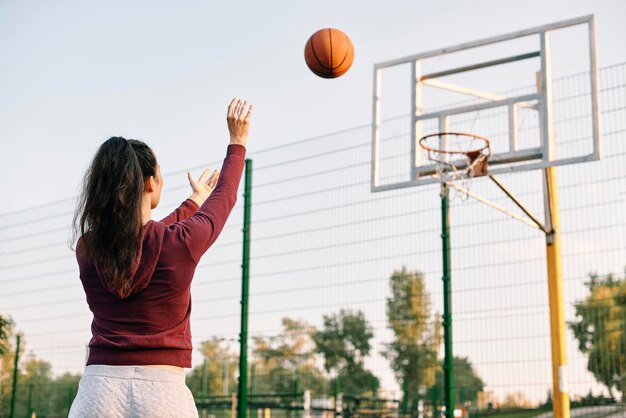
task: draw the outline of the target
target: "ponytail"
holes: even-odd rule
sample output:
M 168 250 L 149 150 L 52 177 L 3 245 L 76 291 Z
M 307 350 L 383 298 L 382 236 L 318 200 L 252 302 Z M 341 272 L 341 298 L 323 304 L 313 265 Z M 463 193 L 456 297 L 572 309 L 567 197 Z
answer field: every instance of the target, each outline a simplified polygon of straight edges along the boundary
M 127 140 L 121 137 L 112 137 L 101 145 L 85 175 L 74 218 L 74 241 L 77 245 L 77 250 L 85 257 L 98 265 L 99 270 L 103 273 L 110 287 L 123 295 L 127 295 L 132 285 L 132 269 L 137 261 L 142 235 L 142 199 L 146 183 L 150 176 L 155 176 L 157 163 L 155 155 L 145 143 L 135 140 Z

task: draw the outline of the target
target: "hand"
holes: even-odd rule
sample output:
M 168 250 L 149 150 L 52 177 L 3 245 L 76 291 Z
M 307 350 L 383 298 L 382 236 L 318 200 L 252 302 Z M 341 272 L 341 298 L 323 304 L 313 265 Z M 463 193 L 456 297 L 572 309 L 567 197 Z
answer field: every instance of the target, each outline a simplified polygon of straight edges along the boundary
M 210 170 L 206 169 L 197 181 L 193 179 L 193 178 L 190 172 L 187 173 L 190 185 L 192 189 L 192 194 L 189 198 L 199 205 L 197 206 L 201 206 L 204 202 L 210 195 L 214 189 L 217 183 L 219 175 L 219 170 L 214 170 L 209 177 Z
M 247 145 L 247 141 L 250 117 L 251 118 L 253 106 L 250 104 L 246 111 L 247 102 L 237 98 L 233 99 L 228 107 L 227 118 L 228 128 L 230 135 L 230 144 L 237 144 L 245 146 Z

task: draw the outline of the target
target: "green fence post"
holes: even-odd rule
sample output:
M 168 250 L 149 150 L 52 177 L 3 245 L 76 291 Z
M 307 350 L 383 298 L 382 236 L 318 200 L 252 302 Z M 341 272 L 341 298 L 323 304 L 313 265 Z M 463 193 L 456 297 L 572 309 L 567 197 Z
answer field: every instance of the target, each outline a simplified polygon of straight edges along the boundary
M 454 418 L 454 393 L 453 370 L 452 329 L 452 300 L 451 296 L 450 247 L 449 224 L 449 189 L 447 183 L 442 183 L 441 190 L 442 244 L 443 273 L 444 301 L 443 327 L 444 329 L 444 347 L 445 354 L 443 367 L 444 375 L 444 396 L 447 418 Z
M 402 386 L 403 394 L 403 395 L 401 403 L 401 414 L 406 415 L 408 411 L 408 386 L 407 381 L 405 376 L 403 383 L 403 388 Z
M 337 417 L 341 414 L 338 413 L 339 407 L 339 402 L 340 384 L 340 380 L 339 376 L 336 376 L 334 383 L 334 403 L 335 409 L 334 418 L 339 418 Z
M 248 386 L 247 377 L 247 349 L 248 327 L 248 309 L 249 287 L 249 268 L 250 246 L 251 194 L 252 170 L 252 159 L 246 159 L 245 164 L 244 189 L 244 211 L 243 236 L 242 279 L 241 310 L 240 335 L 239 379 L 238 384 L 237 418 L 247 418 L 247 405 L 248 397 L 247 390 Z
M 298 400 L 300 396 L 300 371 L 298 366 L 296 366 L 295 375 L 294 400 Z M 294 414 L 296 418 L 298 418 L 301 416 L 300 411 L 301 410 L 296 410 Z
M 300 392 L 300 373 L 299 368 L 296 368 L 295 373 L 295 383 L 294 392 L 296 395 L 297 397 Z
M 74 392 L 72 387 L 70 386 L 68 387 L 67 396 L 67 409 L 68 415 L 73 401 L 74 396 Z
M 436 418 L 438 414 L 438 410 L 437 406 L 438 402 L 438 390 L 436 382 L 432 389 L 432 402 L 433 414 L 433 418 Z
M 370 382 L 371 386 L 372 396 L 372 410 L 376 410 L 378 404 L 377 401 L 377 393 L 378 385 L 377 380 L 373 375 Z
M 33 410 L 32 400 L 33 390 L 33 386 L 32 381 L 30 384 L 29 382 L 28 401 L 28 411 L 29 417 L 32 416 Z
M 228 355 L 226 356 L 223 367 L 223 387 L 222 389 L 224 397 L 229 395 L 229 368 L 230 368 Z
M 201 390 L 201 399 L 205 400 L 207 397 L 208 375 L 208 369 L 207 371 L 208 365 L 206 358 L 203 363 L 202 371 Z
M 335 411 L 333 417 L 336 418 L 340 418 L 338 417 L 344 418 L 344 401 L 343 396 L 341 393 L 341 381 L 339 375 L 335 379 L 334 391 L 335 393 L 335 403 L 334 401 Z
M 251 395 L 255 393 L 256 373 L 256 366 L 254 363 L 251 367 L 251 368 L 250 389 L 249 391 Z
M 14 418 L 14 412 L 16 396 L 18 375 L 18 367 L 20 348 L 20 335 L 17 335 L 16 340 L 16 349 L 14 361 L 14 366 L 12 387 L 12 391 L 10 405 L 10 412 L 9 417 Z

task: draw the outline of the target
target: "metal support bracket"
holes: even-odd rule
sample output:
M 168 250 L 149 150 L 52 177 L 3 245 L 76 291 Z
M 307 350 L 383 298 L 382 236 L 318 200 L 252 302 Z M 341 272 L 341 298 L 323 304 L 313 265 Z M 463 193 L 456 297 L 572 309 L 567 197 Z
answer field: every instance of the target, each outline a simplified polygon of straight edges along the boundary
M 515 213 L 487 199 L 457 185 L 451 182 L 447 183 L 448 186 L 458 191 L 507 215 L 543 232 L 544 232 L 549 243 L 553 239 L 554 233 L 552 227 L 551 218 L 548 211 L 546 211 L 546 224 L 542 223 L 538 216 L 534 214 L 531 210 L 522 203 L 519 198 L 508 189 L 496 176 L 490 175 L 489 177 L 520 209 L 526 216 L 525 217 Z
M 547 236 L 553 235 L 551 223 L 546 222 L 546 224 L 542 223 L 537 215 L 536 215 L 522 203 L 518 197 L 505 186 L 497 177 L 492 175 L 488 177 L 520 208 Z M 547 214 L 546 218 L 549 218 L 549 215 Z
M 555 235 L 555 231 L 553 227 L 552 216 L 552 205 L 550 204 L 552 197 L 551 182 L 548 181 L 548 169 L 544 169 L 543 176 L 544 201 L 545 215 L 545 223 L 547 228 L 549 228 L 549 232 L 546 232 L 546 243 L 549 245 L 553 244 Z

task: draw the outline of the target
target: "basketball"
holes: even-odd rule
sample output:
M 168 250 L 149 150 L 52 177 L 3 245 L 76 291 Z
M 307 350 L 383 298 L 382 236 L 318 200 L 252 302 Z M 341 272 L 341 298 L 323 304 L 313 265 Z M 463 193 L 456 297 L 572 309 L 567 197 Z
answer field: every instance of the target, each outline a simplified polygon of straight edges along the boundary
M 324 78 L 336 78 L 346 73 L 353 63 L 354 55 L 354 48 L 350 39 L 345 33 L 340 30 L 332 28 L 326 28 L 316 31 L 308 40 L 305 47 L 305 59 L 308 66 L 311 71 L 318 76 Z

